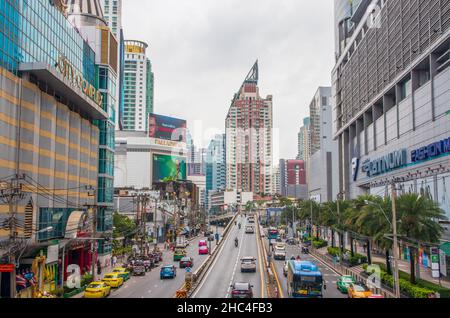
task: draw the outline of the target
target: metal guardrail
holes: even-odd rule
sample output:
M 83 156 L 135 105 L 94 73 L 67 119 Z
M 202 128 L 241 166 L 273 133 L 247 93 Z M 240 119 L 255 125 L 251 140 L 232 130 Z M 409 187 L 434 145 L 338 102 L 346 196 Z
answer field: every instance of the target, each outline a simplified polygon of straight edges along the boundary
M 367 277 L 356 272 L 350 268 L 346 267 L 342 265 L 338 266 L 332 263 L 328 257 L 317 252 L 312 248 L 309 253 L 314 257 L 318 259 L 334 270 L 334 271 L 339 273 L 341 275 L 347 275 L 352 276 L 355 280 L 359 282 L 363 282 L 367 281 Z M 374 294 L 379 294 L 386 298 L 395 298 L 395 294 L 385 288 L 376 288 L 373 290 Z
M 217 256 L 218 251 L 222 244 L 225 241 L 230 229 L 234 223 L 234 221 L 238 214 L 235 214 L 233 218 L 225 228 L 224 232 L 222 234 L 222 238 L 216 245 L 213 249 L 211 253 L 205 261 L 192 275 L 192 281 L 189 291 L 186 287 L 186 282 L 181 287 L 176 293 L 174 297 L 177 298 L 190 298 L 195 291 L 202 279 L 207 270 L 208 270 L 214 261 Z M 180 295 L 184 295 L 187 297 L 176 297 Z M 185 294 L 182 292 L 186 292 Z

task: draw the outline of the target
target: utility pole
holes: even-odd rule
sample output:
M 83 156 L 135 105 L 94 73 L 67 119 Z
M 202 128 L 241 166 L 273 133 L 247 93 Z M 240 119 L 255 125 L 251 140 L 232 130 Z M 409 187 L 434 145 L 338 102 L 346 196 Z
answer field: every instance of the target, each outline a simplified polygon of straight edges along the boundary
M 391 184 L 392 207 L 392 216 L 393 238 L 393 246 L 394 268 L 394 280 L 395 294 L 396 298 L 400 298 L 399 274 L 398 269 L 398 254 L 397 231 L 396 208 L 396 193 L 395 182 L 394 180 Z
M 9 246 L 8 253 L 9 263 L 16 265 L 15 255 L 17 232 L 16 225 L 17 227 L 17 217 L 18 203 L 24 198 L 24 194 L 22 190 L 22 185 L 19 181 L 24 179 L 26 175 L 20 175 L 16 173 L 9 183 L 4 183 L 4 187 L 0 191 L 0 198 L 4 203 L 8 204 L 9 210 L 8 227 L 10 231 L 8 244 Z M 16 273 L 15 269 L 10 275 L 11 282 L 10 285 L 10 297 L 15 299 L 16 293 Z

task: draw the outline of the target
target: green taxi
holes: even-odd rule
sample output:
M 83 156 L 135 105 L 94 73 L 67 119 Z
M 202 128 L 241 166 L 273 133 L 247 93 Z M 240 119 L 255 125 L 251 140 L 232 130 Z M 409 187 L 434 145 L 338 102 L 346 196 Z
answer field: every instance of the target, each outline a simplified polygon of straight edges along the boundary
M 348 292 L 348 288 L 352 283 L 356 283 L 355 279 L 352 276 L 348 275 L 344 275 L 339 278 L 336 284 L 337 284 L 337 289 L 341 291 L 342 293 L 346 293 Z
M 121 267 L 117 267 L 113 269 L 112 273 L 116 273 L 121 277 L 122 277 L 124 281 L 128 280 L 130 277 L 130 272 L 125 268 Z
M 174 252 L 173 261 L 180 261 L 183 257 L 187 256 L 185 255 L 187 254 L 185 249 L 183 249 L 177 248 L 179 249 L 175 249 Z

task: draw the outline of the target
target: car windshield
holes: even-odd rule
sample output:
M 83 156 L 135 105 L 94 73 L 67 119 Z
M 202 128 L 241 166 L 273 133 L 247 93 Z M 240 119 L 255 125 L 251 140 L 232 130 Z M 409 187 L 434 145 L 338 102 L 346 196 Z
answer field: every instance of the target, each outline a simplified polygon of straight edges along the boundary
M 351 277 L 342 277 L 342 282 L 348 283 L 353 282 L 353 278 Z
M 190 258 L 189 257 L 185 257 L 181 259 L 181 261 L 186 262 L 186 261 L 190 261 Z
M 252 263 L 255 261 L 252 259 L 244 259 L 243 258 L 242 263 Z
M 97 289 L 95 288 L 100 288 L 104 285 L 103 284 L 97 283 L 92 283 L 90 284 L 89 284 L 88 288 Z
M 103 277 L 105 278 L 115 278 L 118 276 L 116 275 L 112 274 L 108 274 Z
M 124 271 L 120 269 L 115 269 L 112 271 L 118 273 Z
M 172 267 L 170 266 L 166 266 L 168 267 L 163 267 L 162 270 L 165 271 L 172 271 Z
M 368 288 L 364 286 L 360 285 L 353 285 L 353 289 L 357 292 L 364 292 L 368 291 Z
M 245 291 L 249 290 L 249 284 L 247 283 L 235 283 L 234 288 L 236 290 L 240 290 Z

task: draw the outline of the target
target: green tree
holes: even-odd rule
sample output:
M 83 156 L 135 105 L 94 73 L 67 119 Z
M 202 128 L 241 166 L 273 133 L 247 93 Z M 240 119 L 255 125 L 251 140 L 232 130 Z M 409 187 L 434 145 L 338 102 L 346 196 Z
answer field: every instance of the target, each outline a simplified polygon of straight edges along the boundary
M 397 202 L 397 208 L 399 219 L 399 233 L 407 238 L 421 242 L 438 243 L 443 232 L 443 228 L 437 221 L 446 219 L 445 213 L 436 202 L 429 198 L 415 193 L 407 193 L 398 197 Z M 417 248 L 414 246 L 410 246 L 409 250 L 410 266 L 410 280 L 414 285 L 416 282 L 415 271 L 415 261 L 417 252 Z
M 122 237 L 129 238 L 127 237 L 132 237 L 135 233 L 137 226 L 135 222 L 126 216 L 122 215 L 117 212 L 115 212 L 113 216 L 113 224 L 114 228 L 113 233 L 113 238 Z

